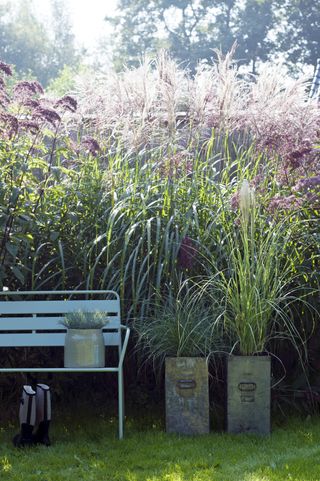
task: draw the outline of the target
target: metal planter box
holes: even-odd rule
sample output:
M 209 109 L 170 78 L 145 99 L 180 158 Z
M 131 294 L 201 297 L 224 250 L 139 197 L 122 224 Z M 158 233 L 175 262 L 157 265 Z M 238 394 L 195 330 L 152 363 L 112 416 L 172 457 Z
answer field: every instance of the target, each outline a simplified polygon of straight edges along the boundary
M 99 367 L 105 367 L 105 347 L 102 329 L 68 329 L 65 337 L 64 354 L 64 366 L 67 367 L 77 368 L 86 367 L 90 368 Z
M 265 435 L 270 434 L 270 393 L 271 371 L 271 360 L 269 356 L 230 356 L 228 359 L 227 406 L 227 430 L 231 433 L 240 433 L 245 432 Z
M 166 431 L 169 433 L 175 433 L 187 435 L 205 434 L 209 432 L 209 403 L 208 380 L 208 366 L 205 358 L 185 358 L 166 358 L 165 367 L 166 413 Z

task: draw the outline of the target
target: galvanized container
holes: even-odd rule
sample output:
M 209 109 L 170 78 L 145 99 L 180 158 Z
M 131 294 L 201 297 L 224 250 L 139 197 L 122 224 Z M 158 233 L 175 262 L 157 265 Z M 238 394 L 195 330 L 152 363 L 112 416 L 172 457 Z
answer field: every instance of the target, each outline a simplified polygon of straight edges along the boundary
M 68 329 L 65 337 L 64 354 L 64 367 L 103 367 L 105 366 L 105 347 L 103 334 L 101 329 Z
M 166 431 L 169 433 L 175 433 L 188 435 L 205 434 L 209 432 L 209 403 L 208 380 L 208 370 L 207 363 L 205 358 L 166 358 L 165 365 L 166 414 Z
M 270 433 L 270 393 L 271 371 L 271 360 L 269 356 L 231 356 L 228 358 L 227 407 L 227 430 L 231 433 L 240 433 L 245 432 L 266 435 Z

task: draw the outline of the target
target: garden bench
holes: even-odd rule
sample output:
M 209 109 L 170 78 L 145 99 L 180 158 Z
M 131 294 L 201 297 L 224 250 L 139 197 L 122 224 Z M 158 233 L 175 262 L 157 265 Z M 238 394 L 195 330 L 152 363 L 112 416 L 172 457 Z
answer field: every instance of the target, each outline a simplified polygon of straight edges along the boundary
M 80 291 L 6 291 L 0 292 L 0 347 L 29 347 L 64 346 L 66 328 L 60 324 L 65 314 L 75 311 L 82 310 L 90 312 L 99 311 L 108 313 L 108 323 L 103 329 L 104 340 L 106 346 L 114 346 L 118 348 L 118 363 L 116 367 L 111 366 L 92 368 L 46 367 L 0 367 L 0 372 L 9 373 L 19 372 L 32 373 L 42 372 L 53 373 L 59 372 L 63 373 L 70 372 L 115 372 L 118 376 L 118 405 L 119 427 L 119 438 L 123 439 L 124 403 L 123 372 L 123 364 L 130 333 L 129 328 L 121 324 L 121 316 L 119 295 L 115 291 L 101 290 L 82 290 Z

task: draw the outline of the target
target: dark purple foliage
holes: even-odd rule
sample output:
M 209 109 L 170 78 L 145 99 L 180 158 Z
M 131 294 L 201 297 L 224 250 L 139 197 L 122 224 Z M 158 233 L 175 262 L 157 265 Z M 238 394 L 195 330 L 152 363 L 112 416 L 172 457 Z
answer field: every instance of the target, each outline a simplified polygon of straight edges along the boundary
M 11 138 L 17 133 L 18 129 L 18 119 L 14 116 L 10 114 L 6 113 L 0 113 L 0 134 L 4 134 L 5 137 Z
M 293 170 L 297 169 L 303 165 L 305 161 L 305 157 L 312 152 L 312 151 L 311 147 L 307 147 L 303 148 L 302 146 L 302 148 L 295 150 L 294 150 L 285 156 L 285 160 L 284 164 L 285 168 L 289 168 Z
M 276 196 L 272 198 L 269 204 L 268 208 L 270 212 L 275 212 L 279 210 L 293 210 L 298 209 L 302 206 L 303 202 L 303 200 L 299 198 L 298 198 L 294 195 L 290 195 L 286 197 L 284 197 Z
M 49 108 L 39 107 L 34 111 L 33 115 L 34 119 L 37 119 L 45 121 L 49 123 L 54 126 L 56 126 L 56 123 L 61 121 L 61 118 L 58 113 L 54 110 Z
M 37 122 L 26 120 L 21 120 L 19 123 L 19 127 L 24 130 L 29 131 L 30 133 L 35 135 L 39 130 L 39 125 Z
M 37 109 L 40 105 L 39 101 L 29 98 L 24 101 L 22 101 L 22 105 L 31 109 Z
M 36 93 L 40 94 L 44 94 L 44 91 L 42 86 L 39 82 L 35 80 L 36 81 L 32 81 L 32 83 L 36 91 Z
M 177 257 L 178 265 L 181 269 L 191 269 L 195 266 L 197 254 L 197 250 L 194 242 L 190 237 L 186 236 L 182 239 L 182 240 L 178 254 L 178 259 Z
M 318 187 L 320 187 L 320 175 L 317 175 L 315 176 L 299 180 L 299 182 L 294 186 L 294 190 L 297 191 L 304 191 Z
M 43 90 L 42 87 L 39 82 L 35 81 L 20 81 L 15 85 L 13 90 L 15 98 L 20 99 L 25 99 L 33 96 L 39 94 L 43 94 Z
M 11 66 L 1 61 L 0 62 L 0 72 L 2 72 L 6 75 L 8 76 L 12 76 L 12 70 Z
M 232 210 L 237 211 L 239 207 L 239 191 L 237 191 L 237 192 L 233 194 L 230 200 L 230 205 Z
M 76 99 L 68 95 L 66 95 L 57 101 L 54 106 L 56 107 L 54 108 L 59 108 L 59 107 L 64 110 L 67 110 L 73 113 L 76 112 L 77 108 L 77 103 Z
M 0 107 L 1 105 L 4 109 L 5 108 L 9 105 L 10 101 L 10 99 L 6 92 L 4 90 L 0 90 Z
M 94 139 L 90 137 L 85 137 L 82 141 L 82 147 L 86 149 L 91 155 L 96 156 L 97 156 L 101 149 L 97 141 Z

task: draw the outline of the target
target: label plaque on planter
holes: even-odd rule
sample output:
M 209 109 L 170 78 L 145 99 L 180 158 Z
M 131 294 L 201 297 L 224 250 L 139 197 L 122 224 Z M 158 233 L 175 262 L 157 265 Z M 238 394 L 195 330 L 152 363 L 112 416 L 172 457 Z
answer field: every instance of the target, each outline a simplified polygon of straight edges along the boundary
M 270 384 L 271 366 L 270 357 L 266 356 L 230 356 L 228 359 L 228 380 L 227 411 L 228 432 L 234 433 L 247 432 L 261 434 L 270 434 Z
M 174 433 L 190 435 L 199 434 L 205 434 L 209 432 L 209 405 L 208 382 L 208 370 L 205 358 L 166 358 L 165 366 L 166 372 L 165 384 L 166 394 L 166 431 L 169 433 Z

